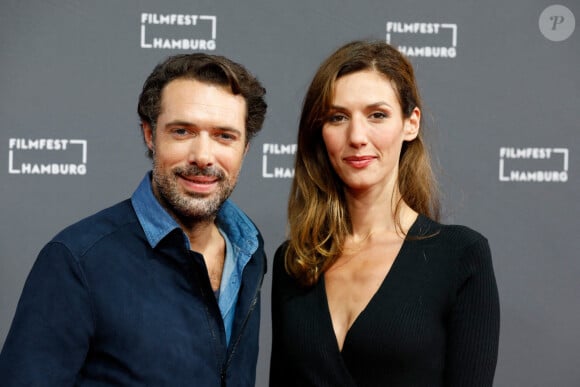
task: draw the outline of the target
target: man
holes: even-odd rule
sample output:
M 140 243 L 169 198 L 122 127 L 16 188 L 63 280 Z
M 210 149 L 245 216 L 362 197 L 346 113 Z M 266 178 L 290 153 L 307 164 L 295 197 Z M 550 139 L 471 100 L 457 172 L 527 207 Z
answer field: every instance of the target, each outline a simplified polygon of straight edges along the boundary
M 250 139 L 260 130 L 266 112 L 265 91 L 258 81 L 241 66 L 223 57 L 200 54 L 173 56 L 156 67 L 144 84 L 138 107 L 144 139 L 153 160 L 153 170 L 147 174 L 131 198 L 68 227 L 42 249 L 27 280 L 9 333 L 0 357 L 0 383 L 4 386 L 247 386 L 254 386 L 258 348 L 260 289 L 266 265 L 261 235 L 252 222 L 228 198 L 234 188 Z

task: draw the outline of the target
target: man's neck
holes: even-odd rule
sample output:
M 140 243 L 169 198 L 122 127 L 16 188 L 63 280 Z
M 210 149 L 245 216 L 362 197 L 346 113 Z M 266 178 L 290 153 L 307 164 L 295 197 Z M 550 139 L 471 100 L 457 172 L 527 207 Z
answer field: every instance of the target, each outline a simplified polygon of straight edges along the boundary
M 194 227 L 188 230 L 184 230 L 189 239 L 191 250 L 201 254 L 205 262 L 211 286 L 214 292 L 220 288 L 226 252 L 226 247 L 224 239 L 215 223 L 210 223 L 198 224 Z
M 207 220 L 209 221 L 198 222 L 191 224 L 185 225 L 179 222 L 182 229 L 189 239 L 191 249 L 195 251 L 202 252 L 214 243 L 222 238 L 214 221 Z

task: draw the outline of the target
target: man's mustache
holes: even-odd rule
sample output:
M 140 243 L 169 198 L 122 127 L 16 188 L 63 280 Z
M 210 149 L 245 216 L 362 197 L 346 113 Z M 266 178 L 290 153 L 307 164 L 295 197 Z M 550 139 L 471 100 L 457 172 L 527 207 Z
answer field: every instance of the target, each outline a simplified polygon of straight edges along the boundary
M 202 176 L 209 177 L 215 177 L 221 180 L 225 178 L 225 173 L 220 169 L 214 166 L 207 167 L 205 168 L 201 168 L 195 165 L 190 165 L 186 167 L 178 167 L 174 169 L 174 173 L 186 177 Z

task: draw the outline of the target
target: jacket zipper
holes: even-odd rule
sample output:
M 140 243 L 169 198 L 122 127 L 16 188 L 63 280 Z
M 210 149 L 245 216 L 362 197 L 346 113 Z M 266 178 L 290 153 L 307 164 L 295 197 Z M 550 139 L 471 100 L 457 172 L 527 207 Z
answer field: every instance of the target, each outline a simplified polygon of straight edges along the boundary
M 250 316 L 253 312 L 257 304 L 258 296 L 261 290 L 262 285 L 265 274 L 265 270 L 262 271 L 260 282 L 257 287 L 249 309 L 247 314 L 241 327 L 240 332 L 224 365 L 222 369 L 221 374 L 222 387 L 226 387 L 226 374 L 234 354 L 239 343 L 248 321 Z

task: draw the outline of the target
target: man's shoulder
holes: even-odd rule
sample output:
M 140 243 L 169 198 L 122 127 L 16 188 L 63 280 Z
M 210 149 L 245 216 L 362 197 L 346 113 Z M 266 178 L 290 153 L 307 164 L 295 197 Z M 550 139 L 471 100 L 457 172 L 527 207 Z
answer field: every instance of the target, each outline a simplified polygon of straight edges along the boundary
M 65 245 L 76 255 L 81 255 L 96 244 L 111 236 L 123 231 L 135 224 L 138 224 L 138 220 L 130 200 L 125 200 L 82 219 L 65 228 L 52 239 L 50 243 L 60 243 Z

